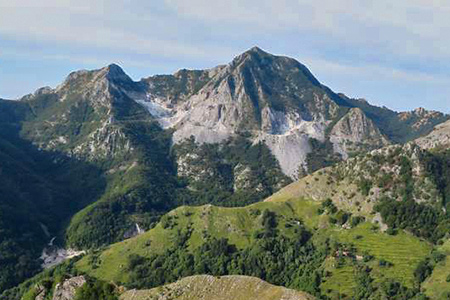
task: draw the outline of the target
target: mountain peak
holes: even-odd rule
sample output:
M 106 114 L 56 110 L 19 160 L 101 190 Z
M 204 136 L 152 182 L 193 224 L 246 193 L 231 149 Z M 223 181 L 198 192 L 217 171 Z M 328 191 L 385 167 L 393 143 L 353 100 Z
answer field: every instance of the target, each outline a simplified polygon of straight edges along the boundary
M 113 63 L 111 64 L 110 64 L 106 67 L 100 70 L 99 74 L 104 74 L 107 79 L 112 80 L 118 79 L 121 80 L 130 80 L 129 76 L 126 74 L 120 66 L 114 63 Z
M 246 51 L 246 53 L 250 53 L 265 54 L 270 54 L 266 52 L 257 46 L 255 46 Z
M 235 57 L 235 58 L 232 63 L 238 64 L 244 61 L 255 59 L 259 59 L 269 57 L 273 57 L 273 55 L 267 52 L 256 46 L 255 46 Z
M 107 67 L 104 67 L 109 71 L 107 72 L 114 73 L 118 73 L 122 74 L 125 73 L 122 68 L 118 65 L 114 63 L 109 64 Z

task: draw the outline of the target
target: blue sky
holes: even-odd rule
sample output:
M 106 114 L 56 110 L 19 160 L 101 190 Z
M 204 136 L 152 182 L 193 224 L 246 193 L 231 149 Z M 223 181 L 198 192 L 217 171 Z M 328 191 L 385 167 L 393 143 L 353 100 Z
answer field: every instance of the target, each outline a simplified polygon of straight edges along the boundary
M 450 0 L 379 0 L 375 1 L 357 0 L 278 0 L 274 1 L 256 0 L 122 0 L 98 1 L 86 0 L 0 0 L 0 98 L 17 98 L 42 86 L 56 86 L 73 70 L 98 68 L 113 62 L 118 63 L 135 80 L 155 74 L 171 73 L 181 68 L 207 68 L 230 62 L 233 57 L 256 45 L 270 53 L 291 56 L 308 66 L 320 81 L 337 92 L 342 92 L 352 97 L 364 98 L 376 105 L 383 105 L 396 110 L 409 110 L 420 106 L 450 113 Z

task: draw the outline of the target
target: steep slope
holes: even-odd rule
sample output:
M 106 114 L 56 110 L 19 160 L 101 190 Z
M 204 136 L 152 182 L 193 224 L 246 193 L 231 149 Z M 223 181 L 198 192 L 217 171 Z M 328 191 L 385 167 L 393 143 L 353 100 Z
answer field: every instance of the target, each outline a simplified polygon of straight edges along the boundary
M 306 67 L 293 59 L 269 54 L 255 47 L 237 57 L 229 64 L 206 70 L 182 70 L 172 75 L 157 75 L 135 82 L 116 64 L 97 70 L 72 72 L 58 88 L 42 88 L 18 101 L 0 100 L 0 158 L 2 191 L 9 197 L 0 214 L 12 216 L 14 226 L 2 224 L 7 233 L 4 244 L 20 242 L 24 235 L 32 247 L 15 245 L 9 253 L 15 253 L 8 263 L 8 272 L 24 273 L 4 285 L 9 286 L 34 272 L 36 263 L 30 259 L 43 245 L 40 221 L 61 244 L 64 230 L 66 245 L 78 248 L 95 248 L 125 239 L 153 227 L 162 215 L 180 205 L 212 203 L 223 206 L 240 206 L 262 200 L 297 178 L 356 154 L 396 142 L 403 142 L 429 132 L 433 126 L 449 118 L 441 113 L 418 110 L 408 113 L 398 113 L 337 94 L 321 84 Z M 322 193 L 318 199 L 332 198 L 336 205 L 353 213 L 368 216 L 378 195 L 401 199 L 404 193 L 418 202 L 429 202 L 442 209 L 450 202 L 449 185 L 437 179 L 449 169 L 433 167 L 433 183 L 426 175 L 431 165 L 446 166 L 445 155 L 429 158 L 431 164 L 416 164 L 420 172 L 415 176 L 416 165 L 413 160 L 413 178 L 425 187 L 412 189 L 404 174 L 394 147 L 389 159 L 395 160 L 394 166 L 389 162 L 383 178 L 372 175 L 376 168 L 369 168 L 371 157 L 355 160 L 360 169 L 352 167 L 355 159 L 338 166 L 344 171 L 334 170 L 330 188 L 307 183 L 316 190 L 306 197 L 314 197 L 313 193 Z M 383 186 L 380 191 L 368 181 L 385 182 L 391 173 L 399 187 Z M 24 267 L 13 268 L 21 254 L 20 248 L 27 251 Z M 308 177 L 318 183 L 329 181 L 325 176 Z M 14 200 L 21 209 L 12 213 Z M 337 184 L 349 184 L 349 192 Z M 406 149 L 408 155 L 423 155 Z M 339 176 L 351 178 L 349 182 L 341 180 Z M 16 224 L 27 221 L 23 228 Z
M 179 144 L 193 135 L 197 143 L 219 143 L 233 136 L 247 134 L 255 144 L 260 141 L 266 144 L 278 160 L 284 173 L 295 178 L 299 167 L 306 162 L 306 154 L 311 151 L 308 138 L 313 137 L 322 141 L 325 137 L 324 130 L 330 120 L 338 115 L 339 106 L 330 98 L 335 96 L 328 93 L 305 67 L 293 59 L 271 55 L 255 47 L 237 57 L 228 66 L 221 66 L 202 73 L 198 86 L 202 86 L 197 92 L 190 87 L 194 84 L 189 80 L 185 85 L 183 101 L 174 101 L 173 96 L 179 88 L 175 87 L 164 94 L 158 93 L 148 98 L 155 99 L 149 109 L 156 116 L 160 115 L 160 122 L 163 126 L 174 129 L 173 141 Z M 160 107 L 164 114 L 155 112 L 155 105 Z M 175 78 L 181 76 L 176 73 Z
M 414 141 L 421 147 L 425 149 L 442 148 L 447 148 L 450 144 L 450 121 L 437 125 L 432 132 L 425 136 L 419 138 Z
M 168 297 L 173 300 L 177 299 L 181 300 L 185 299 L 194 300 L 200 299 L 221 300 L 235 299 L 236 300 L 276 300 L 280 299 L 291 300 L 307 300 L 315 298 L 305 293 L 271 285 L 259 279 L 245 276 L 229 276 L 217 277 L 204 275 L 206 276 L 194 276 L 185 278 L 180 280 L 175 283 L 149 290 L 131 290 L 121 295 L 120 299 L 125 300 L 164 299 Z
M 244 136 L 254 143 L 263 142 L 277 159 L 284 174 L 294 179 L 331 163 L 359 152 L 381 147 L 388 144 L 408 141 L 428 132 L 437 124 L 448 119 L 444 114 L 420 109 L 412 112 L 398 113 L 385 108 L 374 107 L 365 101 L 352 99 L 341 94 L 337 95 L 318 81 L 305 66 L 291 58 L 272 55 L 256 47 L 236 57 L 231 63 L 208 70 L 198 71 L 182 70 L 173 75 L 150 77 L 141 81 L 147 92 L 146 98 L 136 100 L 145 106 L 164 128 L 174 129 L 173 140 L 175 144 L 181 144 L 192 136 L 197 143 L 220 143 L 236 136 Z M 316 152 L 320 152 L 320 157 L 315 157 Z M 322 159 L 325 155 L 330 157 L 326 160 Z
M 29 142 L 19 136 L 20 126 L 15 118 L 28 113 L 27 107 L 19 102 L 6 102 L 0 101 L 0 112 L 6 112 L 10 122 L 5 123 L 0 121 L 0 228 L 1 235 L 0 240 L 0 290 L 11 287 L 40 270 L 40 263 L 37 259 L 41 253 L 42 249 L 53 237 L 57 237 L 56 243 L 61 244 L 61 228 L 70 216 L 82 208 L 95 198 L 104 185 L 104 180 L 100 176 L 100 172 L 95 166 L 69 158 L 57 152 L 51 153 L 40 151 Z M 83 190 L 79 190 L 79 185 L 84 186 Z
M 80 248 L 91 247 L 118 241 L 137 233 L 135 227 L 150 228 L 160 215 L 181 204 L 219 203 L 223 205 L 232 205 L 250 203 L 263 199 L 290 181 L 283 175 L 268 149 L 261 145 L 239 140 L 230 140 L 228 146 L 215 149 L 189 145 L 187 140 L 184 148 L 171 149 L 171 131 L 164 131 L 137 99 L 147 96 L 147 90 L 166 84 L 172 87 L 172 81 L 164 79 L 157 85 L 158 78 L 134 83 L 116 64 L 98 70 L 72 72 L 58 88 L 42 88 L 18 101 L 1 101 L 0 113 L 5 126 L 12 126 L 21 138 L 30 142 L 44 153 L 58 153 L 61 160 L 72 160 L 95 167 L 100 180 L 92 180 L 92 184 L 98 191 L 95 195 L 79 195 L 79 211 L 69 224 L 66 237 L 69 246 Z M 190 71 L 181 71 L 178 76 L 182 82 L 191 77 Z M 202 156 L 207 154 L 211 162 L 203 165 Z M 179 172 L 174 168 L 175 160 L 179 165 Z M 209 174 L 218 174 L 212 178 L 204 178 Z M 192 76 L 199 81 L 200 76 Z M 204 172 L 204 177 L 196 177 Z
M 334 146 L 334 151 L 341 154 L 344 159 L 347 159 L 349 154 L 356 152 L 354 151 L 370 150 L 380 148 L 389 144 L 388 139 L 382 135 L 380 131 L 373 122 L 373 121 L 368 118 L 360 108 L 352 108 L 349 112 L 340 119 L 332 128 L 330 134 L 330 140 Z
M 31 109 L 33 118 L 23 123 L 23 135 L 39 147 L 46 150 L 58 150 L 66 153 L 71 156 L 92 161 L 99 161 L 111 159 L 126 160 L 126 155 L 130 153 L 132 149 L 120 125 L 128 120 L 139 121 L 150 120 L 143 108 L 130 98 L 128 94 L 138 93 L 139 89 L 133 81 L 116 65 L 111 65 L 99 70 L 74 72 L 69 75 L 63 84 L 55 89 L 44 88 L 24 97 L 21 101 L 27 104 Z
M 170 141 L 143 107 L 129 97 L 141 93 L 140 86 L 135 83 L 115 64 L 99 70 L 75 72 L 69 75 L 63 84 L 54 89 L 45 88 L 23 98 L 20 103 L 28 106 L 31 113 L 20 124 L 22 137 L 31 141 L 37 147 L 47 152 L 58 152 L 77 160 L 95 165 L 101 172 L 101 176 L 106 182 L 106 187 L 97 186 L 102 192 L 93 199 L 80 199 L 84 206 L 97 200 L 94 204 L 79 212 L 70 224 L 66 238 L 71 246 L 86 247 L 121 240 L 129 229 L 134 227 L 140 216 L 146 215 L 146 222 L 141 226 L 149 226 L 155 216 L 171 208 L 175 197 L 163 191 L 168 190 L 176 191 L 177 185 L 169 157 Z
M 354 213 L 370 217 L 374 207 L 381 199 L 388 198 L 399 200 L 407 199 L 440 207 L 444 203 L 445 193 L 440 186 L 437 175 L 432 172 L 433 166 L 433 155 L 420 149 L 417 145 L 410 143 L 403 146 L 397 145 L 381 148 L 337 164 L 331 167 L 321 170 L 287 186 L 267 199 L 265 201 L 276 201 L 280 199 L 303 197 L 315 199 L 331 199 L 336 206 Z

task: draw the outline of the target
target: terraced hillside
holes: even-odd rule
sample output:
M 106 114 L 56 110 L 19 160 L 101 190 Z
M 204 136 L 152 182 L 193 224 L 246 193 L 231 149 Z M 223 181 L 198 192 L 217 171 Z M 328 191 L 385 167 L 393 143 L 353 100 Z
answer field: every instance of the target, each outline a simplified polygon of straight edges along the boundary
M 430 277 L 424 282 L 423 287 L 426 291 L 425 294 L 432 299 L 447 299 L 450 295 L 450 240 L 437 249 L 442 253 L 446 255 L 446 258 L 439 262 L 439 263 L 434 269 Z

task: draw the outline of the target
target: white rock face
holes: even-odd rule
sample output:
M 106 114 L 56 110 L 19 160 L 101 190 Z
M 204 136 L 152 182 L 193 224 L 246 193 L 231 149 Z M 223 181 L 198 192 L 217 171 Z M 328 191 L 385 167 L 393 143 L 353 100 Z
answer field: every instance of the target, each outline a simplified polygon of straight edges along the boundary
M 254 143 L 262 142 L 265 143 L 279 162 L 282 172 L 294 179 L 298 178 L 300 168 L 307 169 L 306 161 L 307 156 L 312 150 L 309 139 L 314 138 L 323 142 L 325 138 L 326 121 L 302 121 L 300 117 L 296 114 L 287 115 L 280 112 L 271 113 L 270 109 L 268 114 L 271 118 L 270 132 L 260 131 L 254 141 Z
M 76 290 L 81 287 L 86 283 L 86 279 L 82 276 L 77 276 L 79 277 L 73 277 L 64 281 L 64 282 L 60 283 L 55 286 L 55 289 L 53 295 L 53 300 L 72 300 L 74 299 L 76 294 Z
M 43 249 L 40 259 L 43 261 L 41 265 L 42 268 L 47 269 L 55 266 L 63 262 L 68 259 L 85 254 L 85 251 L 78 251 L 71 249 L 65 249 L 57 247 L 53 244 L 56 237 L 53 237 L 48 244 L 47 247 Z
M 163 127 L 173 129 L 173 143 L 176 144 L 193 137 L 197 143 L 219 143 L 243 132 L 249 133 L 253 143 L 264 142 L 278 161 L 283 172 L 294 180 L 298 178 L 300 168 L 307 169 L 307 155 L 311 152 L 310 137 L 322 142 L 326 140 L 326 130 L 331 121 L 338 116 L 339 105 L 331 99 L 329 94 L 320 88 L 320 84 L 315 80 L 306 68 L 295 61 L 288 58 L 272 56 L 258 49 L 253 49 L 233 60 L 229 65 L 215 69 L 214 73 L 209 74 L 210 78 L 198 92 L 185 97 L 181 100 L 175 101 L 169 97 L 147 95 L 145 100 L 137 99 Z M 387 140 L 361 110 L 354 108 L 338 122 L 331 133 L 331 140 L 334 145 L 334 151 L 342 154 L 343 158 L 348 158 L 347 142 L 357 143 L 368 142 L 372 148 L 380 147 L 388 144 Z
M 136 100 L 145 106 L 153 117 L 157 119 L 163 128 L 174 128 L 173 141 L 176 145 L 193 136 L 197 143 L 219 143 L 235 135 L 239 131 L 242 120 L 243 108 L 236 103 L 228 104 L 220 98 L 206 99 L 201 102 L 201 96 L 194 96 L 188 102 L 172 109 L 167 108 L 153 100 Z M 309 138 L 315 138 L 321 141 L 325 140 L 325 130 L 328 122 L 324 120 L 312 121 L 303 121 L 299 113 L 293 112 L 284 113 L 280 111 L 276 111 L 266 106 L 262 110 L 261 130 L 251 130 L 254 143 L 262 142 L 267 145 L 279 162 L 283 172 L 292 178 L 297 179 L 299 167 L 306 167 L 306 156 L 311 150 Z
M 295 131 L 290 134 L 282 135 L 272 135 L 264 133 L 261 133 L 254 143 L 256 143 L 261 141 L 265 143 L 279 162 L 282 172 L 294 179 L 298 179 L 299 170 L 300 166 L 306 168 L 306 162 L 307 154 L 311 152 L 311 148 L 308 135 L 297 131 Z

